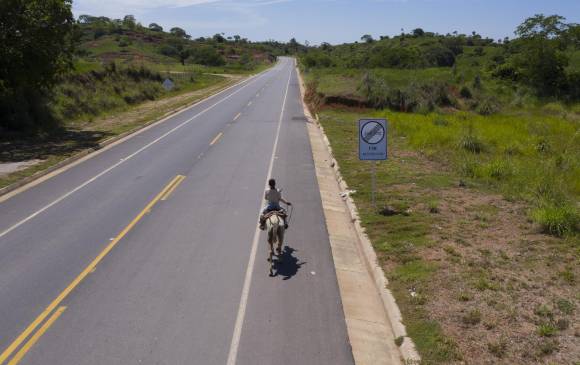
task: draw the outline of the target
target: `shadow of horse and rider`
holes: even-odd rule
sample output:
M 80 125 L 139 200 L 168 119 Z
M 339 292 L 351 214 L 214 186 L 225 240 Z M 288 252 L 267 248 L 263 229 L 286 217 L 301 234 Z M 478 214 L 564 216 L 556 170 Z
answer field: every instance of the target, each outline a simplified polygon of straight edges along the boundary
M 279 276 L 283 278 L 283 280 L 288 280 L 297 274 L 301 267 L 307 263 L 305 262 L 300 262 L 298 258 L 293 255 L 297 251 L 290 246 L 285 246 L 282 251 L 273 262 L 271 265 L 273 269 L 270 276 L 274 277 Z

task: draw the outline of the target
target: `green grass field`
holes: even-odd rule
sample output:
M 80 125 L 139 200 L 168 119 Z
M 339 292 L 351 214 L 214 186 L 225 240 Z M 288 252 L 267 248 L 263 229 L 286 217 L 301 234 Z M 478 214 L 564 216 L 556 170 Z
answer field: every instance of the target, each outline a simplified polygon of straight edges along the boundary
M 576 306 L 580 300 L 577 295 L 580 253 L 578 202 L 580 174 L 579 126 L 577 116 L 550 115 L 542 110 L 527 113 L 494 115 L 485 117 L 469 113 L 437 114 L 424 115 L 367 110 L 363 111 L 323 109 L 319 115 L 343 176 L 351 189 L 364 227 L 374 246 L 401 311 L 409 334 L 416 344 L 425 364 L 444 364 L 475 361 L 472 352 L 478 352 L 481 360 L 519 364 L 551 362 L 546 357 L 558 352 L 552 340 L 536 334 L 535 325 L 540 332 L 543 321 L 541 315 L 534 314 L 538 306 L 556 306 L 555 299 Z M 371 205 L 370 162 L 358 161 L 356 120 L 362 117 L 386 117 L 389 121 L 390 160 L 377 163 L 377 208 Z M 552 335 L 564 344 L 571 332 L 563 328 Z M 573 346 L 561 351 L 563 356 L 574 356 L 578 349 Z M 542 292 L 530 291 L 529 282 L 545 288 Z M 575 321 L 575 314 L 562 313 L 563 321 Z M 480 341 L 471 341 L 467 338 L 485 338 Z

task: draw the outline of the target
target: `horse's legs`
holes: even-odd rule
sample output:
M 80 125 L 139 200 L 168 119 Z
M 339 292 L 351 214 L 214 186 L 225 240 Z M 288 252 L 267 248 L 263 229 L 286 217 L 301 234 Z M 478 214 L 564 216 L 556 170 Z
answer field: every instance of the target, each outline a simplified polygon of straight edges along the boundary
M 272 277 L 274 276 L 274 263 L 273 259 L 274 253 L 274 246 L 273 248 L 274 243 L 272 239 L 271 241 L 270 238 L 268 241 L 270 249 L 269 256 L 268 260 L 270 264 L 269 267 L 269 276 Z

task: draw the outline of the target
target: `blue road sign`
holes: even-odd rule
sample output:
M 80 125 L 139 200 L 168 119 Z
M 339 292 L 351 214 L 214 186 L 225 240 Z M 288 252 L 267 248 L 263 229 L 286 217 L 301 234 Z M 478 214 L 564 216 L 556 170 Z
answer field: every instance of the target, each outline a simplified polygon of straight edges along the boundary
M 384 119 L 361 119 L 359 122 L 359 160 L 387 160 L 387 121 Z

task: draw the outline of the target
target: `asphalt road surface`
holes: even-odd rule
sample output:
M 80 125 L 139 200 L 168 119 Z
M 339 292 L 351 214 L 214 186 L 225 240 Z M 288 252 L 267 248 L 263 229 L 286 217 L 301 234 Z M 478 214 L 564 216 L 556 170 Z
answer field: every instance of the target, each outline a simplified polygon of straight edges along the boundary
M 273 68 L 204 101 L 22 193 L 0 203 L 0 364 L 74 365 L 127 364 L 353 364 L 321 203 L 293 59 L 284 58 Z M 269 174 L 277 179 L 285 197 L 295 206 L 282 263 L 277 266 L 278 276 L 268 277 L 267 246 L 264 233 L 256 230 L 257 215 L 264 203 L 263 193 Z

